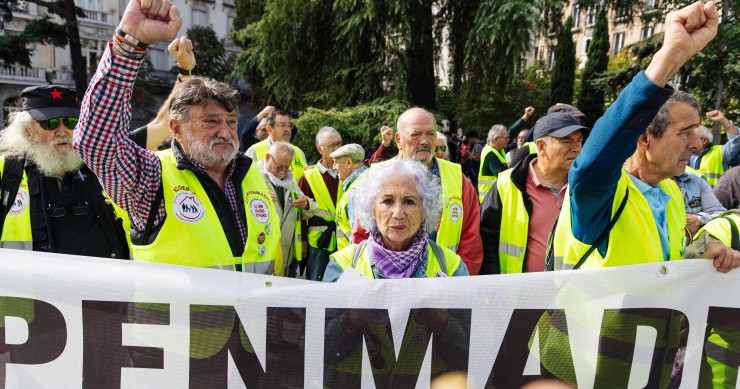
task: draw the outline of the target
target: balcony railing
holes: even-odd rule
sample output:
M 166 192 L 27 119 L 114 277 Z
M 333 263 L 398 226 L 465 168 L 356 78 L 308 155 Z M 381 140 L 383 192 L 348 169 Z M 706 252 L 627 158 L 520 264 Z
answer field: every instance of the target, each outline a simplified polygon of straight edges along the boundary
M 0 66 L 0 80 L 6 82 L 11 81 L 34 82 L 39 82 L 46 83 L 46 69 L 40 68 L 34 68 L 17 65 L 4 66 Z
M 68 70 L 52 70 L 50 79 L 51 78 L 50 82 L 53 84 L 72 86 L 75 85 L 74 75 L 72 71 Z
M 107 13 L 99 11 L 94 10 L 90 10 L 84 9 L 84 12 L 86 16 L 82 21 L 88 21 L 100 23 L 105 24 L 112 24 L 113 20 Z

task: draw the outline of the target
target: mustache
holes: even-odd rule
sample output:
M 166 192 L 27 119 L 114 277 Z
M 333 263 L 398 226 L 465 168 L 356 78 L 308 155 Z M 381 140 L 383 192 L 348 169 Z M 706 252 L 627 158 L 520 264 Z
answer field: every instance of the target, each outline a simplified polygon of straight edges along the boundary
M 220 143 L 229 143 L 234 149 L 238 148 L 238 145 L 236 141 L 232 139 L 220 138 L 215 138 L 210 140 L 209 144 L 209 148 L 212 148 L 215 144 Z
M 53 138 L 50 143 L 53 146 L 60 144 L 71 144 L 72 142 L 72 138 L 68 136 L 64 135 L 66 136 L 57 137 Z
M 431 151 L 431 146 L 429 145 L 420 145 L 416 147 L 415 152 L 426 151 Z

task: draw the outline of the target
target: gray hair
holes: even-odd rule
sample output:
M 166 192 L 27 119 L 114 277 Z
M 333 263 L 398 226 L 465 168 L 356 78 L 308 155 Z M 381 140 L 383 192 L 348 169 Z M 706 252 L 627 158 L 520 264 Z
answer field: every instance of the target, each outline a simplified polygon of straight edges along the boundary
M 701 131 L 701 133 L 699 137 L 701 139 L 705 139 L 707 140 L 709 144 L 711 144 L 713 140 L 713 133 L 706 127 L 702 125 L 698 127 Z
M 449 146 L 447 137 L 442 133 L 438 131 L 436 132 L 437 136 L 437 139 L 441 139 L 444 143 L 444 144 L 448 146 L 445 150 L 445 160 L 450 160 Z
M 671 124 L 669 112 L 676 104 L 681 103 L 688 104 L 699 112 L 700 110 L 700 106 L 698 102 L 691 94 L 681 91 L 676 90 L 666 102 L 661 107 L 651 123 L 648 127 L 648 131 L 654 138 L 658 139 L 663 136 L 668 126 Z
M 226 111 L 231 112 L 235 111 L 238 107 L 240 99 L 239 93 L 226 84 L 210 78 L 202 77 L 193 77 L 186 80 L 180 85 L 172 98 L 170 105 L 169 112 L 170 117 L 181 122 L 189 121 L 190 109 L 194 106 L 202 105 L 212 100 L 218 102 Z
M 387 177 L 395 177 L 402 176 L 412 178 L 416 183 L 418 192 L 422 199 L 423 211 L 423 224 L 427 231 L 435 231 L 441 214 L 443 203 L 441 191 L 440 180 L 435 176 L 420 162 L 408 159 L 396 159 L 374 165 L 366 171 L 365 176 L 359 184 L 358 190 L 353 191 L 354 210 L 362 228 L 368 231 L 377 226 L 374 211 L 377 197 L 381 190 Z
M 32 127 L 35 121 L 27 111 L 18 110 L 9 114 L 8 121 L 8 126 L 0 132 L 0 155 L 18 157 L 24 156 L 27 150 L 31 145 L 29 131 Z
M 258 124 L 257 129 L 263 128 L 264 130 L 268 124 L 268 118 L 262 118 Z
M 503 136 L 505 136 L 501 134 L 508 134 L 508 128 L 503 125 L 499 124 L 492 126 L 488 133 L 487 138 L 487 142 L 489 143 L 499 137 Z
M 281 141 L 273 142 L 268 148 L 267 153 L 271 155 L 271 156 L 275 156 L 279 154 L 285 154 L 289 155 L 291 159 L 295 157 L 295 150 L 292 145 L 287 142 Z
M 337 130 L 332 127 L 328 126 L 323 126 L 325 127 L 320 128 L 317 133 L 315 137 L 315 142 L 316 146 L 321 146 L 321 144 L 325 136 L 330 133 L 334 133 L 338 135 L 341 141 L 341 135 Z

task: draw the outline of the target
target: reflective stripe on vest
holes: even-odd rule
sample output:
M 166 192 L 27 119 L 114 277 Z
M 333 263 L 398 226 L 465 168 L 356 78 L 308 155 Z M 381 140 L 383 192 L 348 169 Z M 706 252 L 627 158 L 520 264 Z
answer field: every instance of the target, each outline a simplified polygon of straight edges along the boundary
M 294 181 L 297 183 L 304 174 L 305 167 L 307 163 L 303 157 L 303 153 L 300 148 L 296 146 L 291 144 L 295 151 L 293 160 L 291 164 L 291 170 L 293 173 Z M 268 138 L 253 145 L 252 147 L 254 147 L 256 156 L 256 161 L 261 161 L 265 159 L 269 148 Z
M 438 165 L 441 181 L 443 200 L 444 205 L 436 238 L 436 243 L 441 246 L 456 252 L 458 248 L 462 231 L 464 209 L 462 199 L 462 193 L 463 177 L 460 165 L 448 161 L 435 158 Z
M 499 173 L 497 184 L 497 188 L 501 204 L 501 226 L 506 228 L 500 228 L 499 239 L 499 252 L 498 254 L 501 273 L 523 273 L 524 259 L 526 252 L 528 233 L 529 215 L 525 207 L 521 191 L 515 186 L 511 180 L 511 169 Z
M 623 168 L 617 187 L 609 217 L 613 217 L 629 187 L 630 193 L 623 212 L 611 231 L 608 240 L 609 244 L 604 258 L 596 248 L 583 264 L 581 268 L 597 268 L 638 264 L 650 262 L 661 262 L 664 258 L 656 225 L 648 203 L 629 177 Z M 683 259 L 683 243 L 686 214 L 682 195 L 672 178 L 661 181 L 660 186 L 671 198 L 667 205 L 665 213 L 669 245 L 669 260 Z M 570 195 L 567 191 L 556 230 L 555 243 L 555 256 L 564 258 L 563 265 L 555 270 L 572 269 L 591 246 L 577 240 L 571 233 Z
M 217 214 L 204 189 L 193 172 L 177 169 L 177 161 L 171 150 L 156 153 L 162 165 L 162 182 L 164 193 L 163 203 L 166 208 L 167 216 L 154 242 L 148 245 L 133 245 L 132 258 L 138 261 L 204 267 L 232 268 L 236 264 L 242 264 L 243 271 L 264 274 L 273 274 L 274 258 L 280 239 L 279 217 L 261 173 L 254 162 L 241 183 L 242 199 L 244 203 L 247 232 L 246 247 L 241 257 L 234 257 Z
M 705 343 L 705 349 L 710 370 L 703 369 L 700 373 L 700 387 L 734 387 L 738 377 L 738 366 L 740 366 L 740 323 L 717 325 L 711 328 L 710 335 Z M 720 240 L 726 247 L 732 247 L 732 236 L 730 222 L 726 218 L 730 218 L 740 229 L 740 216 L 734 213 L 727 213 L 722 217 L 714 218 L 697 232 L 696 239 L 705 232 Z
M 355 250 L 359 245 L 353 244 L 331 255 L 330 258 L 335 260 L 343 270 L 351 266 L 355 255 Z M 366 245 L 360 256 L 354 269 L 370 279 L 375 279 L 374 274 L 370 262 L 368 245 Z M 458 269 L 462 260 L 456 253 L 442 246 L 440 246 L 444 254 L 444 258 L 447 276 L 452 276 Z M 442 272 L 442 268 L 430 244 L 427 244 L 427 267 L 426 275 L 430 278 L 434 278 L 438 273 Z
M 537 153 L 537 149 L 536 144 L 533 140 L 532 142 L 526 142 L 522 145 L 522 149 L 524 147 L 528 147 L 529 149 L 529 153 L 531 154 L 535 154 Z
M 17 194 L 9 211 L 6 216 L 3 226 L 0 238 L 0 248 L 18 249 L 32 251 L 33 247 L 32 230 L 30 216 L 30 197 L 26 173 L 24 169 Z M 0 156 L 0 178 L 4 171 L 4 158 Z M 3 197 L 2 201 L 6 201 Z
M 496 175 L 483 175 L 483 169 L 485 165 L 485 161 L 488 154 L 493 153 L 499 160 L 502 164 L 506 165 L 506 161 L 505 154 L 502 156 L 503 150 L 497 151 L 488 144 L 483 147 L 481 154 L 478 178 L 478 191 L 479 203 L 482 203 L 486 195 L 496 181 Z
M 718 145 L 712 145 L 709 150 L 701 158 L 700 164 L 696 170 L 707 180 L 711 187 L 713 187 L 717 184 L 719 179 L 725 172 L 722 161 L 722 147 Z
M 314 213 L 315 217 L 319 217 L 326 221 L 335 221 L 336 213 L 336 208 L 329 191 L 325 183 L 321 173 L 317 167 L 306 171 L 305 176 L 307 182 L 313 194 L 315 200 L 318 206 L 318 210 Z M 307 240 L 310 246 L 316 248 L 318 247 L 318 241 L 322 234 L 328 228 L 325 226 L 309 226 Z M 327 250 L 331 252 L 336 250 L 336 231 L 332 231 L 332 238 Z M 342 187 L 342 183 L 340 180 L 338 187 L 337 199 L 340 199 L 343 194 Z

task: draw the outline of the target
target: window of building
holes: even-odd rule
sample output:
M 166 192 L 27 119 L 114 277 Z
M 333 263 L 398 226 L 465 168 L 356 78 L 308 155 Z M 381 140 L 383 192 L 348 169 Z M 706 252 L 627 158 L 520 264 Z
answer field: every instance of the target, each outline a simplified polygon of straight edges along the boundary
M 195 26 L 208 26 L 209 24 L 207 11 L 198 9 L 193 9 L 192 12 L 192 25 Z
M 165 51 L 162 49 L 149 47 L 147 50 L 147 53 L 154 69 L 161 70 L 167 70 Z
M 579 4 L 575 4 L 573 8 L 572 19 L 574 28 L 578 28 L 580 25 L 580 13 L 581 9 Z
M 645 5 L 645 9 L 648 10 L 653 10 L 658 8 L 659 6 L 659 0 L 646 0 Z
M 597 4 L 590 6 L 587 11 L 586 20 L 586 26 L 590 26 L 594 24 L 599 10 L 599 8 Z
M 641 39 L 645 39 L 651 37 L 653 34 L 654 36 L 654 26 L 645 26 L 642 30 Z
M 620 19 L 628 16 L 628 7 L 624 5 L 620 5 L 616 10 L 616 18 Z
M 583 54 L 587 54 L 589 46 L 591 42 L 592 37 L 586 37 L 585 39 L 585 43 L 584 47 Z
M 548 51 L 547 66 L 548 69 L 552 69 L 554 65 L 554 48 L 550 47 Z
M 613 55 L 615 55 L 619 53 L 624 46 L 624 41 L 625 35 L 624 31 L 619 33 L 615 33 L 614 35 L 613 44 Z

